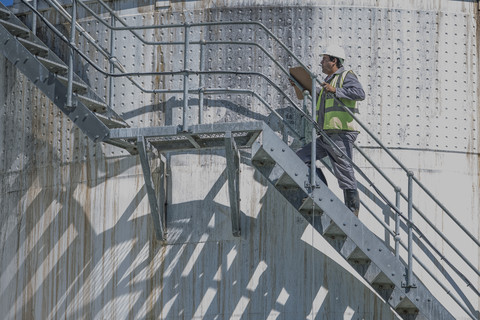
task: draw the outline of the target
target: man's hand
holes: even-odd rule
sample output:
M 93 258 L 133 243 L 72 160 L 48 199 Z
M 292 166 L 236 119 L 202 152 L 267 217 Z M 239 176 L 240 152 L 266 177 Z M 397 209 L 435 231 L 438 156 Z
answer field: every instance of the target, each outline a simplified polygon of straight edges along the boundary
M 323 86 L 324 90 L 328 91 L 326 92 L 330 92 L 335 93 L 336 92 L 336 88 L 325 82 L 324 81 L 321 85 Z

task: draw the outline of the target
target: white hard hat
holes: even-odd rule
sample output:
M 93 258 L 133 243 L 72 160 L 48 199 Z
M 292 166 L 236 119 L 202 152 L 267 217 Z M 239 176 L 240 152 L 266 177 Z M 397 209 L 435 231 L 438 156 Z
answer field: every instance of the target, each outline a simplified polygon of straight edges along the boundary
M 324 50 L 322 54 L 323 54 L 338 58 L 342 60 L 345 60 L 346 57 L 344 49 L 338 45 L 334 44 L 330 44 L 332 45 L 328 45 L 326 49 Z

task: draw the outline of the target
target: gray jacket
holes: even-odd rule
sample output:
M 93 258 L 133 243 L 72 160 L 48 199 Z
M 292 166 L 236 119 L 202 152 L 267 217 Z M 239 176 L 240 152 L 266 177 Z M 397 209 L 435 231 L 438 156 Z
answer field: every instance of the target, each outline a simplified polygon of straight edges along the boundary
M 361 101 L 365 99 L 365 93 L 362 86 L 354 73 L 350 72 L 346 75 L 342 88 L 336 88 L 335 96 L 338 98 L 343 98 L 357 101 Z M 325 105 L 326 93 L 322 97 L 318 111 L 318 123 L 323 127 L 325 109 Z M 340 74 L 345 71 L 344 67 L 340 67 L 332 76 L 327 76 L 324 80 L 325 82 L 330 83 L 336 74 Z M 321 88 L 317 88 L 318 95 L 320 94 Z

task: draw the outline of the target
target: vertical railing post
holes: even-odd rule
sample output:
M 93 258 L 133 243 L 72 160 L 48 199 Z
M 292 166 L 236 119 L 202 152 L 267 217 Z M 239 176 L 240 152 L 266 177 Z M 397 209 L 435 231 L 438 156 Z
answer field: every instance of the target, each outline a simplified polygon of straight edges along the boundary
M 189 115 L 188 110 L 188 92 L 189 88 L 188 83 L 189 78 L 188 65 L 188 61 L 189 57 L 188 53 L 189 49 L 189 39 L 190 27 L 187 22 L 184 27 L 185 36 L 184 39 L 185 43 L 184 44 L 184 72 L 183 83 L 184 87 L 183 98 L 183 131 L 186 132 L 188 131 L 188 123 L 187 118 Z
M 400 236 L 399 232 L 400 228 L 400 216 L 398 212 L 395 212 L 395 255 L 398 259 L 399 257 L 399 250 Z M 399 209 L 400 211 L 401 190 L 400 188 L 396 187 L 395 186 L 396 200 L 395 205 L 398 211 Z
M 310 183 L 312 188 L 314 188 L 316 184 L 316 142 L 317 134 L 316 130 L 315 125 L 312 124 L 312 128 L 311 133 L 312 137 L 311 144 L 311 158 Z M 313 121 L 317 120 L 316 119 L 316 75 L 312 76 L 312 103 L 311 112 Z
M 301 132 L 305 140 L 305 143 L 308 143 L 308 141 L 310 138 L 308 137 L 310 133 L 307 130 L 307 121 L 306 117 L 303 116 L 301 122 Z M 308 98 L 309 92 L 306 90 L 304 90 L 303 93 L 303 98 L 302 103 L 303 111 L 306 113 L 304 114 L 308 114 L 308 102 L 307 96 Z
M 73 89 L 73 75 L 74 55 L 74 51 L 73 46 L 75 45 L 76 25 L 76 0 L 72 0 L 71 27 L 70 41 L 69 54 L 69 64 L 68 73 L 67 96 L 67 107 L 72 109 L 73 105 L 72 101 Z
M 115 58 L 115 47 L 114 42 L 115 36 L 114 29 L 116 21 L 115 17 L 112 13 L 111 16 L 111 24 L 112 28 L 110 30 L 110 57 L 109 61 L 110 67 L 110 73 L 114 74 L 115 67 L 114 62 Z M 114 82 L 114 77 L 109 76 L 109 97 L 108 101 L 109 107 L 110 107 L 107 115 L 111 117 L 110 110 L 114 108 L 113 107 L 114 93 L 114 85 L 113 80 Z
M 311 155 L 310 178 L 311 196 L 313 200 L 316 184 L 316 144 L 317 134 L 315 125 L 312 122 L 311 131 Z M 311 92 L 312 96 L 311 115 L 313 120 L 311 121 L 316 121 L 316 75 L 312 75 L 312 88 Z M 313 252 L 314 242 L 313 227 L 312 230 L 312 244 L 311 249 L 312 259 L 312 271 L 311 275 L 312 281 L 312 298 L 314 295 L 315 271 L 315 259 L 313 259 Z M 315 227 L 315 201 L 312 201 L 311 224 Z M 313 305 L 314 301 L 312 299 L 312 313 L 311 317 L 315 318 Z
M 203 75 L 201 72 L 199 75 L 199 107 L 198 114 L 199 120 L 198 118 L 198 123 L 201 124 L 203 123 L 203 115 L 204 95 L 203 79 Z M 204 71 L 204 48 L 205 42 L 203 39 L 200 43 L 200 72 Z
M 37 22 L 37 16 L 32 10 L 32 31 L 34 35 L 36 34 Z M 38 8 L 38 4 L 37 0 L 33 0 L 32 6 L 33 6 L 36 11 Z
M 412 273 L 413 253 L 413 235 L 412 231 L 413 223 L 412 219 L 413 199 L 412 200 L 413 194 L 413 172 L 409 171 L 407 174 L 408 178 L 408 263 L 407 282 L 406 287 L 410 288 L 413 286 L 412 279 L 413 271 Z

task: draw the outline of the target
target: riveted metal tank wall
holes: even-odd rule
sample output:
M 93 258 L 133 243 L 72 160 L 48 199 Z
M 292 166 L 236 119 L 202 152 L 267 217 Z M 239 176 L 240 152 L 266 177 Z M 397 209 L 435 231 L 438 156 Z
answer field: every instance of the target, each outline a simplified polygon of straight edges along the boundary
M 223 152 L 168 154 L 169 179 L 167 215 L 168 239 L 165 246 L 155 241 L 139 159 L 118 148 L 90 142 L 76 127 L 3 58 L 0 65 L 2 142 L 1 169 L 2 175 L 0 229 L 0 310 L 10 318 L 77 318 L 244 319 L 345 318 L 392 319 L 396 317 L 324 240 L 312 233 L 307 223 L 243 160 L 241 179 L 242 238 L 231 237 Z M 260 21 L 307 65 L 321 75 L 319 63 L 323 47 L 334 41 L 346 47 L 346 66 L 356 72 L 368 96 L 359 106 L 362 120 L 455 215 L 476 237 L 479 233 L 479 81 L 478 3 L 471 1 L 263 1 L 172 1 L 148 2 L 117 1 L 108 3 L 130 25 L 163 25 L 189 22 Z M 254 45 L 203 44 L 204 58 L 200 58 L 200 44 L 190 45 L 186 69 L 224 70 L 238 73 L 189 76 L 189 88 L 223 88 L 252 90 L 294 125 L 301 121 L 282 92 L 299 104 L 284 74 L 260 48 Z M 125 78 L 113 81 L 113 107 L 132 126 L 182 125 L 182 93 L 145 94 Z M 190 95 L 190 123 L 229 122 L 261 119 L 280 130 L 282 125 L 255 96 L 236 93 L 206 95 L 204 114 L 199 120 L 197 92 Z M 115 32 L 115 57 L 131 72 L 182 71 L 185 67 L 183 46 L 149 46 L 127 31 Z M 259 42 L 273 58 L 286 68 L 297 65 L 267 33 L 256 25 L 190 27 L 190 40 Z M 418 205 L 478 268 L 480 253 L 420 190 L 414 190 Z M 363 132 L 357 142 L 406 192 L 406 174 L 395 166 Z M 182 75 L 157 75 L 135 79 L 146 89 L 183 89 Z M 102 97 L 109 98 L 109 85 L 105 78 L 84 62 L 77 62 L 77 70 Z M 81 9 L 79 15 L 82 26 L 105 47 L 110 46 L 110 31 Z M 148 41 L 183 41 L 185 28 L 138 31 Z M 356 154 L 357 163 L 383 190 L 388 187 L 365 159 Z M 363 207 L 360 218 L 382 238 L 393 241 Z M 65 56 L 65 47 L 42 27 L 40 31 L 61 56 Z M 107 68 L 107 63 L 80 37 L 78 42 L 98 64 Z M 459 318 L 466 316 L 444 293 L 437 296 Z M 429 231 L 428 235 L 445 255 L 455 258 L 443 241 Z M 49 10 L 44 14 L 59 27 L 68 30 L 62 18 Z M 473 309 L 478 311 L 478 299 L 467 290 L 467 300 Z M 362 196 L 370 210 L 382 212 L 384 208 Z M 91 5 L 109 21 L 108 14 L 100 5 Z M 393 227 L 393 218 L 386 210 L 384 220 Z M 420 277 L 436 288 L 429 275 Z M 260 73 L 278 85 L 277 91 Z M 423 259 L 428 264 L 442 263 L 428 258 Z M 329 182 L 335 189 L 335 178 L 329 175 Z M 414 270 L 421 275 L 425 272 L 416 265 Z

